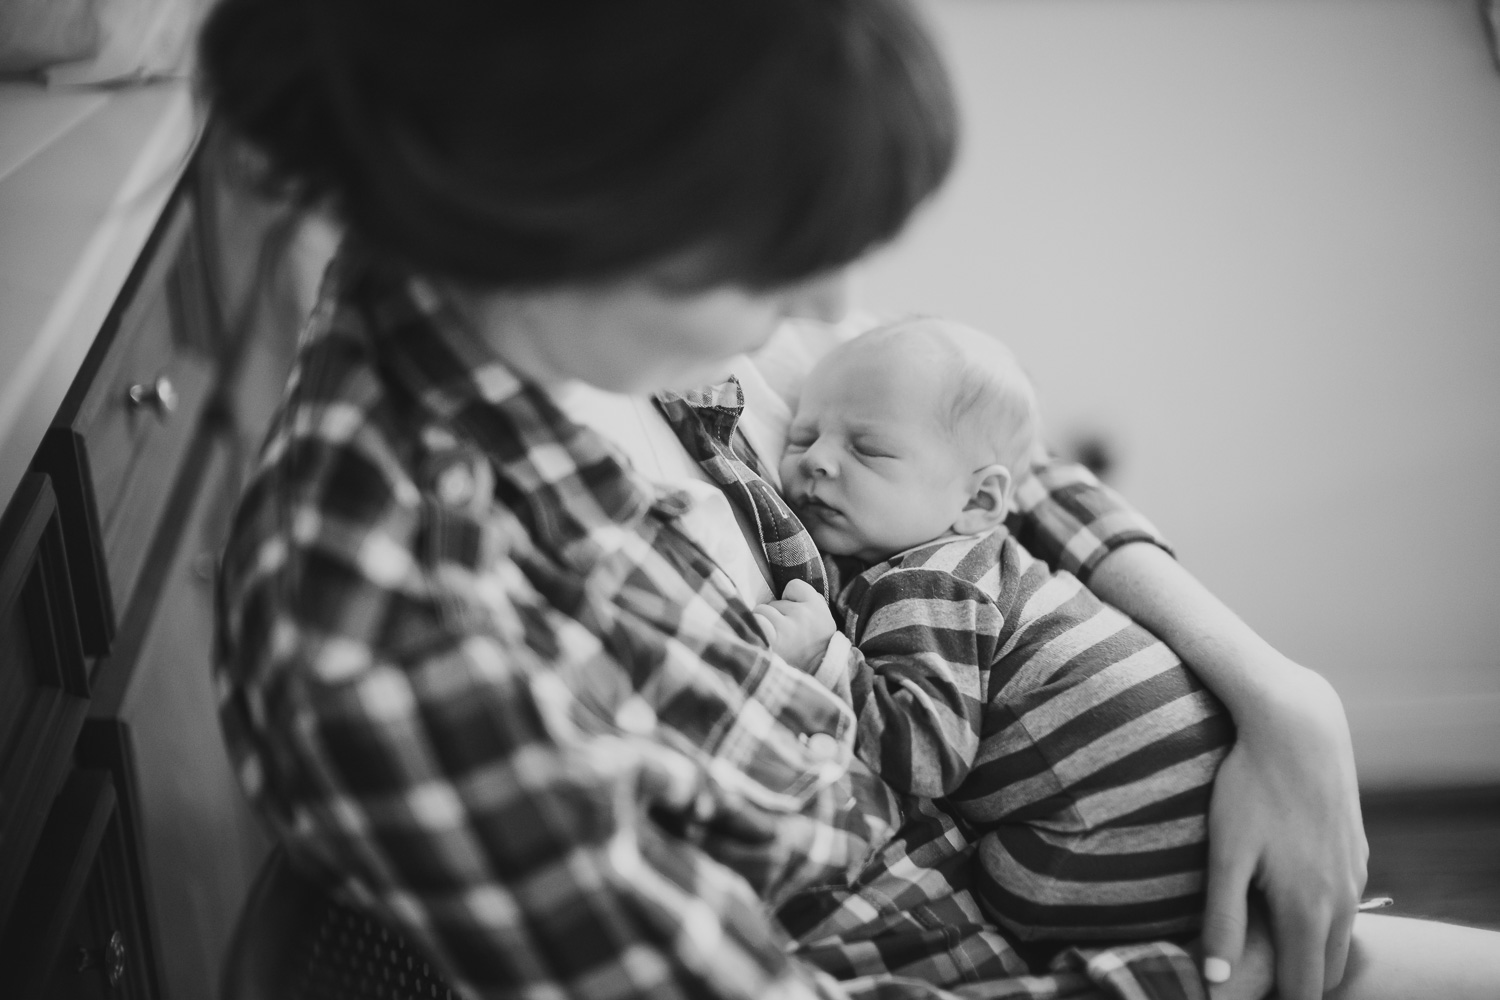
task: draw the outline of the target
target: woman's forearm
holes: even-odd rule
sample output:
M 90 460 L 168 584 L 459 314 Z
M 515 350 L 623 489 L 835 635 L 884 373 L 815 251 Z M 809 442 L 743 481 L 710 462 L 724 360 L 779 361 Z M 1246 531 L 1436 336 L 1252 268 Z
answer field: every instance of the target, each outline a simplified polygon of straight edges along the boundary
M 1089 579 L 1090 589 L 1157 635 L 1190 665 L 1205 685 L 1219 697 L 1241 725 L 1280 685 L 1305 670 L 1280 654 L 1164 549 L 1148 543 L 1134 543 L 1116 549 L 1101 561 Z

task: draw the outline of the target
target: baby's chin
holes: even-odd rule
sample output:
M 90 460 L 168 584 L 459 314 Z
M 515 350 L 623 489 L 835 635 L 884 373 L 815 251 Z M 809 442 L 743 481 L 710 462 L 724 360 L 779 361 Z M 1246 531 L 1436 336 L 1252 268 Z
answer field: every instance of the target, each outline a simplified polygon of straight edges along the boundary
M 851 538 L 845 533 L 809 518 L 804 518 L 804 524 L 822 554 L 843 557 L 854 555 L 861 547 L 859 540 Z
M 879 560 L 879 556 L 871 556 L 872 545 L 865 539 L 854 537 L 847 533 L 821 524 L 810 524 L 808 529 L 820 552 L 825 555 L 843 558 L 853 558 L 869 564 Z

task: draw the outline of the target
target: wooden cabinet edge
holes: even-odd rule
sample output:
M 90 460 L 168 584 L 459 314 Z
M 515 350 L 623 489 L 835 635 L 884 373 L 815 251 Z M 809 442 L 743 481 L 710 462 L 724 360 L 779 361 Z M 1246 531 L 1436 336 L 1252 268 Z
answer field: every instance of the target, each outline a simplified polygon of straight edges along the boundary
M 101 657 L 107 655 L 115 633 L 115 610 L 103 559 L 103 538 L 93 492 L 89 485 L 92 481 L 86 444 L 81 435 L 68 426 L 54 424 L 46 433 L 32 467 L 44 470 L 53 479 L 65 535 L 86 543 L 69 546 L 68 556 L 83 647 L 88 656 Z
M 88 676 L 76 625 L 62 529 L 59 524 L 56 498 L 48 477 L 28 472 L 0 520 L 0 621 L 6 621 L 19 601 L 24 619 L 36 628 L 27 637 L 39 640 L 38 657 L 23 664 L 0 664 L 5 669 L 30 670 L 34 688 L 24 713 L 17 716 L 13 732 L 0 734 L 0 750 L 7 752 L 0 764 L 0 927 L 4 927 L 11 916 L 27 865 L 38 842 L 47 809 L 69 766 L 71 750 L 87 714 Z
M 160 949 L 165 945 L 156 927 L 148 891 L 151 873 L 142 841 L 135 764 L 129 725 L 116 718 L 91 718 L 85 725 L 77 745 L 76 758 L 78 766 L 108 772 L 112 775 L 117 796 L 121 837 L 119 848 L 125 862 L 118 877 L 124 881 L 123 892 L 132 909 L 137 951 L 149 959 L 140 974 L 149 983 L 149 996 L 158 996 L 157 973 L 163 966 Z
M 107 824 L 117 805 L 112 778 L 106 771 L 73 771 L 52 805 L 43 832 L 42 842 L 32 859 L 17 899 L 16 913 L 26 918 L 11 920 L 6 929 L 1 976 L 15 988 L 17 1000 L 27 1000 L 38 995 L 55 966 L 67 926 L 80 899 Z

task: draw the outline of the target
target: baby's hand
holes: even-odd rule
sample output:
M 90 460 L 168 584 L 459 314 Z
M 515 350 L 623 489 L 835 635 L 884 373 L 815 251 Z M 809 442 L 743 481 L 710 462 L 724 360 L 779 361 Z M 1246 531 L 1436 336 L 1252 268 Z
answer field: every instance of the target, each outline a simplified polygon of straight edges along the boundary
M 822 659 L 829 639 L 837 629 L 827 604 L 819 592 L 804 580 L 792 580 L 785 588 L 781 599 L 757 606 L 754 613 L 773 651 L 793 665 L 805 670 L 814 669 Z

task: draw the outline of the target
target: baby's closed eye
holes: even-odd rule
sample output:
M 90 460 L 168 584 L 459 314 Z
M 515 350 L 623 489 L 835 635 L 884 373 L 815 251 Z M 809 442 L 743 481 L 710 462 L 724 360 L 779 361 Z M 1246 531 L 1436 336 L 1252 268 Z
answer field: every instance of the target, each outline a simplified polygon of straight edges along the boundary
M 862 438 L 857 438 L 850 442 L 851 449 L 858 455 L 869 458 L 893 458 L 898 457 L 896 450 L 887 443 L 878 440 Z

